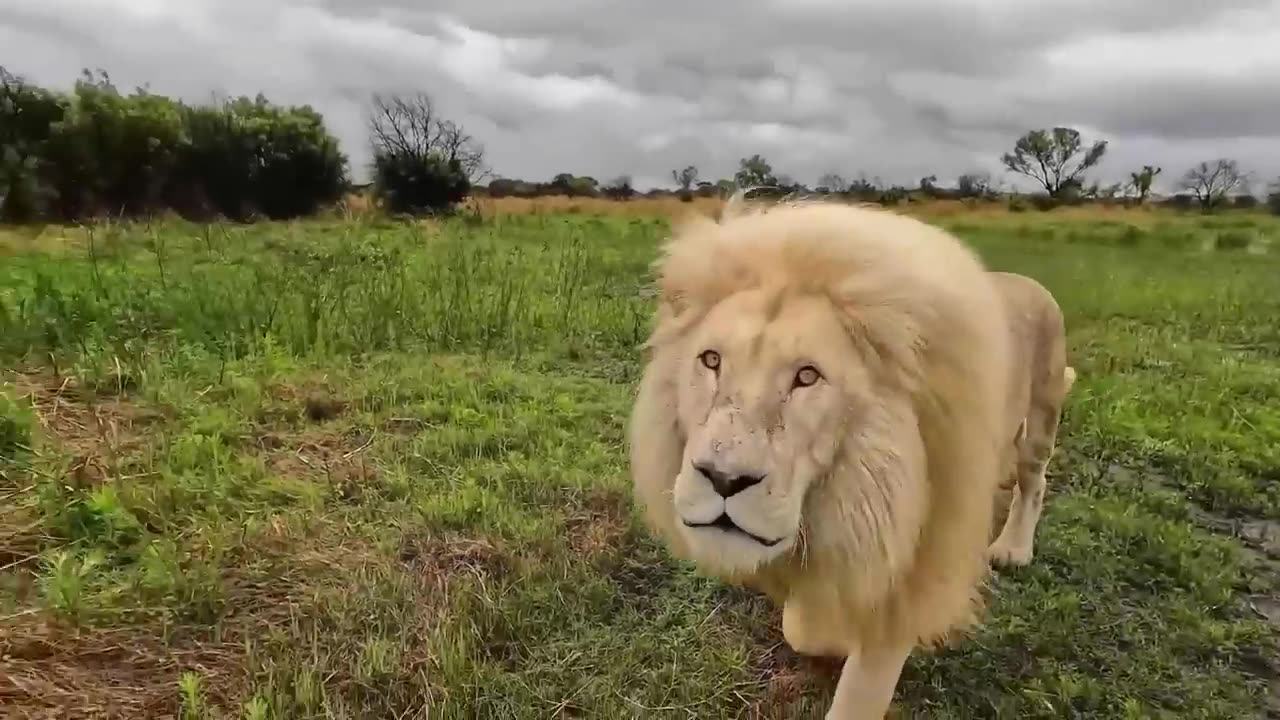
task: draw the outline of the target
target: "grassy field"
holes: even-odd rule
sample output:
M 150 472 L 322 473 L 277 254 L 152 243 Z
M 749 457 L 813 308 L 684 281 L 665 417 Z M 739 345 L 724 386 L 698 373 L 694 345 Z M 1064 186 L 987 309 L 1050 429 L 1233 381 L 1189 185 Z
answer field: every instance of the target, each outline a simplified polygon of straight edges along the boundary
M 624 461 L 624 424 L 649 320 L 648 266 L 668 224 L 661 218 L 543 213 L 408 224 L 374 220 L 208 227 L 171 222 L 78 230 L 0 231 L 0 633 L 0 713 L 6 717 L 357 718 L 819 718 L 835 680 L 835 664 L 795 657 L 781 640 L 778 613 L 754 594 L 702 579 L 648 538 L 632 508 Z M 1280 279 L 1280 221 L 1253 216 L 956 214 L 937 220 L 974 244 L 994 268 L 1030 273 L 1055 291 L 1068 316 L 1072 362 L 1081 375 L 1068 405 L 1033 566 L 994 577 L 985 626 L 952 648 L 910 660 L 897 695 L 899 717 L 1253 718 L 1280 711 Z

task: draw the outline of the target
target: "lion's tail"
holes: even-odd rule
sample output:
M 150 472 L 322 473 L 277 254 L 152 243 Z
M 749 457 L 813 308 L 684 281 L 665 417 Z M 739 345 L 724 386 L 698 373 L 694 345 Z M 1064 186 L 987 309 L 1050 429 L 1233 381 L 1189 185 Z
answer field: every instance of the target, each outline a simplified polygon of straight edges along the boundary
M 1064 390 L 1063 388 L 1064 395 L 1069 393 L 1077 378 L 1077 374 L 1074 368 L 1068 365 L 1064 370 L 1063 376 Z

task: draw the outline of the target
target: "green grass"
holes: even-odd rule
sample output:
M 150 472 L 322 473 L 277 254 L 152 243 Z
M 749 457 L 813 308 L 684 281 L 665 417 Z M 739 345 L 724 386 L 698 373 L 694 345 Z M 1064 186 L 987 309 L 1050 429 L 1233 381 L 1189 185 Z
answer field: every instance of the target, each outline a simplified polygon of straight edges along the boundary
M 430 224 L 308 222 L 246 226 L 116 225 L 33 238 L 12 230 L 0 247 L 0 367 L 6 367 L 0 412 L 0 705 L 67 718 L 97 708 L 119 717 L 268 718 L 820 717 L 834 682 L 832 664 L 796 658 L 780 639 L 778 612 L 754 594 L 699 577 L 646 535 L 631 506 L 623 432 L 651 308 L 648 266 L 667 227 L 663 220 L 533 216 Z M 995 577 L 985 625 L 952 648 L 910 660 L 896 700 L 902 717 L 1260 718 L 1280 667 L 1268 615 L 1280 607 L 1275 533 L 1280 508 L 1280 259 L 1262 249 L 1280 225 L 1259 216 L 1167 217 L 1150 224 L 1051 220 L 1025 213 L 1002 220 L 949 220 L 996 268 L 1032 274 L 1056 293 L 1068 316 L 1072 362 L 1081 375 L 1068 406 L 1033 566 Z

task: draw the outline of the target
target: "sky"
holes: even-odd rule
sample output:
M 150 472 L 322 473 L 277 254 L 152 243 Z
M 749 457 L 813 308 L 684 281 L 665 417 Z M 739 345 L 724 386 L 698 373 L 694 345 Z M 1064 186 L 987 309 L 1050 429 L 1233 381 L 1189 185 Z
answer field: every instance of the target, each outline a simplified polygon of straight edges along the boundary
M 439 110 L 483 143 L 490 168 L 499 176 L 543 181 L 562 171 L 607 180 L 625 174 L 639 187 L 671 186 L 671 171 L 692 164 L 706 181 L 733 175 L 740 158 L 759 153 L 780 173 L 813 185 L 824 172 L 911 185 L 932 174 L 945 186 L 962 173 L 986 171 L 1009 187 L 1028 187 L 1001 167 L 1000 158 L 1027 129 L 1065 125 L 1080 130 L 1086 141 L 1109 140 L 1108 154 L 1090 178 L 1115 183 L 1146 163 L 1164 167 L 1156 188 L 1170 190 L 1188 166 L 1220 157 L 1232 157 L 1253 174 L 1257 188 L 1280 175 L 1280 0 L 768 0 L 705 2 L 656 0 L 0 0 L 0 66 L 47 87 L 69 88 L 84 68 L 104 68 L 122 90 L 145 84 L 153 91 L 193 101 L 261 92 L 277 103 L 307 103 L 319 110 L 351 159 L 354 176 L 367 178 L 366 106 L 371 93 L 427 92 Z

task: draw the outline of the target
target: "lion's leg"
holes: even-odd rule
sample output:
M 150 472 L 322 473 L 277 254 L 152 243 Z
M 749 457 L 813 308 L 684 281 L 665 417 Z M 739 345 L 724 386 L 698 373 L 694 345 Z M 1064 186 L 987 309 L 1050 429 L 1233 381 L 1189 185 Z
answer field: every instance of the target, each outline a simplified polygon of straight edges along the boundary
M 1028 564 L 1033 556 L 1034 535 L 1043 509 L 1043 502 L 1047 484 L 1046 471 L 1054 451 L 1060 414 L 1060 404 L 1037 403 L 1033 405 L 1027 420 L 1027 432 L 1017 445 L 1017 483 L 1007 519 L 999 536 L 987 551 L 993 563 L 1004 566 L 1019 566 Z
M 833 701 L 825 717 L 829 720 L 882 720 L 889 709 L 903 668 L 911 650 L 910 646 L 899 646 L 870 653 L 864 652 L 851 655 L 846 659 L 834 695 Z
M 801 654 L 816 657 L 847 657 L 849 651 L 839 634 L 833 630 L 829 623 L 825 625 L 813 622 L 812 614 L 805 611 L 804 607 L 796 601 L 790 599 L 784 603 L 782 615 L 782 630 L 784 638 L 794 651 Z

